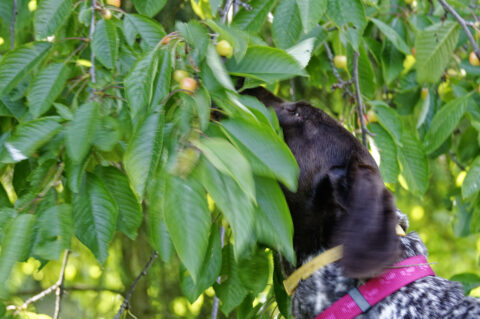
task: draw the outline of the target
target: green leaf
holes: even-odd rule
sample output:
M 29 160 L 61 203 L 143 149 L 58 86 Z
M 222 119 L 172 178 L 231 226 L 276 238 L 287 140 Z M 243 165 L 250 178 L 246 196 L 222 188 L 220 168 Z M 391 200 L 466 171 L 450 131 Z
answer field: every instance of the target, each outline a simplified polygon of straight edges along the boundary
M 51 105 L 63 90 L 65 83 L 69 76 L 71 70 L 63 63 L 52 63 L 35 76 L 32 82 L 27 98 L 31 114 L 36 118 L 48 111 Z
M 239 29 L 254 33 L 259 32 L 268 14 L 271 10 L 276 1 L 274 0 L 254 0 L 248 3 L 252 8 L 252 10 L 248 11 L 244 8 L 240 9 L 240 10 L 235 16 L 232 22 L 233 26 Z
M 147 179 L 155 170 L 158 164 L 160 155 L 162 150 L 163 138 L 164 114 L 156 112 L 149 115 L 139 126 L 128 143 L 124 158 L 124 164 L 127 175 L 137 195 L 142 199 L 147 183 Z
M 462 284 L 464 291 L 465 295 L 469 295 L 472 290 L 480 286 L 480 277 L 477 275 L 473 273 L 460 273 L 462 274 L 457 274 L 451 277 L 449 280 L 459 282 Z
M 10 163 L 18 162 L 28 158 L 39 148 L 47 142 L 60 131 L 61 127 L 56 120 L 46 117 L 23 123 L 17 126 L 12 135 L 5 140 L 4 147 L 8 153 L 2 153 L 1 162 Z
M 301 41 L 292 47 L 291 47 L 285 51 L 294 58 L 299 64 L 302 68 L 305 68 L 308 64 L 312 55 L 314 49 L 314 45 L 316 40 L 314 37 L 311 37 Z
M 11 221 L 6 229 L 2 243 L 2 248 L 0 256 L 0 296 L 5 299 L 8 292 L 8 286 L 3 286 L 8 283 L 12 269 L 17 261 L 20 261 L 25 258 L 29 251 L 33 235 L 33 229 L 35 221 L 35 215 L 27 214 L 21 214 Z
M 181 281 L 181 288 L 182 292 L 191 304 L 208 288 L 213 285 L 220 272 L 222 263 L 222 252 L 220 235 L 216 225 L 213 223 L 206 255 L 203 263 L 196 284 L 190 275 L 186 271 L 182 271 L 180 275 Z
M 194 50 L 193 55 L 195 55 L 199 62 L 204 59 L 208 46 L 210 42 L 209 30 L 205 26 L 194 20 L 192 20 L 187 23 L 177 23 L 176 27 L 179 32 L 181 36 L 183 36 L 188 43 L 193 46 Z
M 471 165 L 465 178 L 462 185 L 462 195 L 465 200 L 472 197 L 480 191 L 480 157 L 477 157 Z
M 195 284 L 199 277 L 208 246 L 208 234 L 211 226 L 210 215 L 207 204 L 206 195 L 201 186 L 196 181 L 184 179 L 168 175 L 165 187 L 165 205 L 164 218 L 175 248 L 181 261 L 189 271 Z
M 225 88 L 229 90 L 234 91 L 234 87 L 230 77 L 228 75 L 224 64 L 221 60 L 215 49 L 212 45 L 209 45 L 207 52 L 207 63 L 209 67 L 215 76 L 217 81 Z
M 360 0 L 351 0 L 347 1 L 341 0 L 328 0 L 327 15 L 334 23 L 338 28 L 344 31 L 346 37 L 352 45 L 355 50 L 357 50 L 359 46 L 360 38 L 367 24 L 364 7 Z
M 290 213 L 283 193 L 277 182 L 271 179 L 262 177 L 255 177 L 257 193 L 257 199 L 258 205 L 256 209 L 255 229 L 258 241 L 263 243 L 273 248 L 284 256 L 290 263 L 294 264 L 295 260 L 292 241 L 293 241 L 293 225 Z
M 239 270 L 234 255 L 232 245 L 228 244 L 222 249 L 222 267 L 221 274 L 227 279 L 219 284 L 215 282 L 214 287 L 216 296 L 221 300 L 221 310 L 227 317 L 232 310 L 242 303 L 248 292 L 247 288 L 242 283 L 239 276 Z
M 128 44 L 131 46 L 134 44 L 137 35 L 140 34 L 141 37 L 147 48 L 154 48 L 161 40 L 166 34 L 163 28 L 157 21 L 140 15 L 134 14 L 125 14 L 125 17 L 123 21 L 123 30 Z
M 45 211 L 41 211 L 37 218 L 36 226 L 36 236 L 33 248 L 33 253 L 36 257 L 48 260 L 56 260 L 60 258 L 62 252 L 66 249 L 70 248 L 70 243 L 73 232 L 72 214 L 70 205 L 63 204 L 51 207 Z
M 390 41 L 386 40 L 384 43 L 381 60 L 383 72 L 384 77 L 387 85 L 390 85 L 393 81 L 399 77 L 403 70 L 403 65 L 404 55 L 399 51 L 395 47 Z
M 154 16 L 163 8 L 167 1 L 168 0 L 133 0 L 133 3 L 137 11 L 141 14 L 150 17 L 150 18 Z
M 109 244 L 113 238 L 117 222 L 118 208 L 114 199 L 102 181 L 95 175 L 88 173 L 82 183 L 79 193 L 73 195 L 73 217 L 76 237 L 86 246 L 91 250 L 100 264 L 104 264 L 108 256 L 108 248 Z
M 425 29 L 417 35 L 415 43 L 416 55 L 417 81 L 421 83 L 425 82 L 429 82 L 433 83 L 439 80 L 443 74 L 445 68 L 448 64 L 458 41 L 460 27 L 455 21 L 448 21 L 440 22 Z
M 272 39 L 277 47 L 285 49 L 294 45 L 298 40 L 302 31 L 302 27 L 300 14 L 296 0 L 284 0 L 276 7 L 272 28 Z
M 272 82 L 296 76 L 306 76 L 306 73 L 295 59 L 284 51 L 283 50 L 269 47 L 255 45 L 248 48 L 245 57 L 239 62 L 237 62 L 233 59 L 228 60 L 226 65 L 229 72 L 234 75 L 249 77 L 262 80 L 266 82 Z
M 166 179 L 162 170 L 162 174 L 158 174 L 152 183 L 153 185 L 147 189 L 147 196 L 146 200 L 148 204 L 147 215 L 147 222 L 149 241 L 154 249 L 158 251 L 162 261 L 169 262 L 174 252 L 174 247 L 167 229 L 164 218 L 165 187 Z
M 324 14 L 327 8 L 327 0 L 295 0 L 298 6 L 303 27 L 303 32 L 307 33 L 316 27 L 316 26 Z
M 73 115 L 71 111 L 68 107 L 63 104 L 59 103 L 53 103 L 58 115 L 59 115 L 64 119 L 70 121 L 73 119 Z
M 238 264 L 239 276 L 241 281 L 245 287 L 252 291 L 255 295 L 263 291 L 268 282 L 269 276 L 271 271 L 270 268 L 270 255 L 263 249 L 260 248 L 256 250 L 255 254 L 246 258 L 240 260 Z
M 156 51 L 152 51 L 141 58 L 135 63 L 124 81 L 126 97 L 131 110 L 133 117 L 142 110 L 149 106 L 152 99 L 154 80 L 158 64 L 158 55 Z
M 105 116 L 99 119 L 93 143 L 96 148 L 102 151 L 107 152 L 112 151 L 119 141 L 121 137 L 120 125 L 117 119 L 109 116 Z
M 264 124 L 250 122 L 239 118 L 223 121 L 222 125 L 226 131 L 249 150 L 255 159 L 265 166 L 266 170 L 262 175 L 274 177 L 281 181 L 288 189 L 295 191 L 297 186 L 297 181 L 299 172 L 299 168 L 293 155 L 289 149 L 276 133 L 268 126 Z
M 410 54 L 410 49 L 405 42 L 395 30 L 383 22 L 374 18 L 369 19 L 374 23 L 387 38 L 387 39 L 391 41 L 397 49 L 406 55 Z
M 48 36 L 54 35 L 59 28 L 64 24 L 69 16 L 71 11 L 73 7 L 71 0 L 43 0 L 39 2 L 38 7 L 35 13 L 34 21 L 35 37 L 38 40 L 46 38 Z
M 362 44 L 359 48 L 358 72 L 359 78 L 359 82 L 362 94 L 363 94 L 370 99 L 374 98 L 376 89 L 375 76 L 372 65 L 368 56 L 369 55 Z
M 241 153 L 241 152 L 226 140 L 221 138 L 209 138 L 198 141 L 194 141 L 193 145 L 200 149 L 207 159 L 221 172 L 233 178 L 245 194 L 253 200 L 255 200 L 255 187 L 253 178 L 249 163 Z
M 397 145 L 401 145 L 402 134 L 403 130 L 401 121 L 398 115 L 395 110 L 393 110 L 390 106 L 385 103 L 381 101 L 373 101 L 370 103 L 374 106 L 373 110 L 377 116 L 380 123 L 383 127 L 390 135 L 393 140 Z
M 248 43 L 248 33 L 233 27 L 224 25 L 211 20 L 206 20 L 205 22 L 211 30 L 219 34 L 219 40 L 225 40 L 229 42 L 233 48 L 233 54 L 234 58 L 240 61 L 244 56 L 246 52 Z
M 160 104 L 168 95 L 170 91 L 172 67 L 172 63 L 171 56 L 168 50 L 159 50 L 159 65 L 154 86 L 154 93 L 152 99 L 152 106 L 156 106 Z
M 70 158 L 75 162 L 80 162 L 85 158 L 89 151 L 94 139 L 98 122 L 98 107 L 96 103 L 90 102 L 79 107 L 75 113 L 73 119 L 69 124 L 67 128 L 66 141 L 67 152 Z
M 370 131 L 375 134 L 374 138 L 374 142 L 379 151 L 381 156 L 380 167 L 380 171 L 382 175 L 383 179 L 385 183 L 394 183 L 397 181 L 400 169 L 397 158 L 397 148 L 396 144 L 389 133 L 378 123 L 373 123 L 369 125 Z
M 198 179 L 202 184 L 210 195 L 229 223 L 233 232 L 235 243 L 235 250 L 236 256 L 241 256 L 244 252 L 248 252 L 254 243 L 254 216 L 253 203 L 240 188 L 239 186 L 230 176 L 222 174 L 217 170 L 208 162 L 203 158 L 198 165 L 195 173 L 198 173 Z
M 99 170 L 100 175 L 103 179 L 107 188 L 115 200 L 119 209 L 118 216 L 117 229 L 127 235 L 130 239 L 134 240 L 137 236 L 137 229 L 141 226 L 143 216 L 141 207 L 135 195 L 130 187 L 127 177 L 118 169 L 113 167 L 104 167 Z
M 421 144 L 413 134 L 404 129 L 401 140 L 402 146 L 399 147 L 398 152 L 398 157 L 401 167 L 401 173 L 405 180 L 410 191 L 414 194 L 421 196 L 426 192 L 428 186 L 429 172 L 429 161 Z
M 2 97 L 11 91 L 37 64 L 41 62 L 48 52 L 52 45 L 50 42 L 30 42 L 14 50 L 7 53 L 0 61 L 0 97 Z
M 112 69 L 115 65 L 117 59 L 118 47 L 118 39 L 116 27 L 112 20 L 101 19 L 96 24 L 91 46 L 95 56 L 101 63 L 103 65 L 107 68 Z
M 448 138 L 457 126 L 471 102 L 472 95 L 468 93 L 468 95 L 452 100 L 441 108 L 434 116 L 430 128 L 425 137 L 425 142 L 426 152 L 429 154 L 433 153 L 436 149 L 442 145 L 444 141 Z

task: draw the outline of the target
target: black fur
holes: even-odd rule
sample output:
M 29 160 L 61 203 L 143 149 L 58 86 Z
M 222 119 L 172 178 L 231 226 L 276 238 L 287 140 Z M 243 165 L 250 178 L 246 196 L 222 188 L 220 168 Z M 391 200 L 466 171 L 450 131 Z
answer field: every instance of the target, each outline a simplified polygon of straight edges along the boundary
M 352 135 L 330 116 L 305 102 L 292 103 L 283 101 L 263 88 L 249 89 L 243 93 L 255 96 L 267 106 L 273 107 L 283 130 L 285 141 L 292 151 L 300 167 L 299 185 L 296 194 L 284 189 L 294 225 L 294 246 L 299 266 L 328 248 L 340 244 L 344 245 L 344 256 L 342 260 L 318 270 L 309 278 L 300 282 L 292 297 L 292 313 L 296 319 L 313 318 L 343 296 L 352 288 L 361 285 L 365 279 L 374 276 L 400 260 L 421 254 L 427 255 L 426 248 L 415 232 L 401 238 L 394 233 L 397 222 L 407 231 L 408 221 L 405 215 L 396 210 L 392 194 L 385 188 L 378 168 L 366 148 Z M 464 296 L 461 285 L 438 277 L 429 276 L 411 283 L 383 300 L 358 318 L 480 318 L 480 304 L 478 300 Z M 295 269 L 287 266 L 287 275 Z
M 366 148 L 352 135 L 336 121 L 324 112 L 304 102 L 289 103 L 284 101 L 262 88 L 255 88 L 244 93 L 255 96 L 267 106 L 273 107 L 283 130 L 284 138 L 300 166 L 300 174 L 297 193 L 283 189 L 292 215 L 294 227 L 294 247 L 297 257 L 297 262 L 301 264 L 309 256 L 316 253 L 321 249 L 327 248 L 340 244 L 344 245 L 345 257 L 341 262 L 347 275 L 358 278 L 366 278 L 379 273 L 397 259 L 400 253 L 399 242 L 394 230 L 397 222 L 393 197 L 384 186 L 378 167 Z M 368 224 L 362 223 L 368 219 Z

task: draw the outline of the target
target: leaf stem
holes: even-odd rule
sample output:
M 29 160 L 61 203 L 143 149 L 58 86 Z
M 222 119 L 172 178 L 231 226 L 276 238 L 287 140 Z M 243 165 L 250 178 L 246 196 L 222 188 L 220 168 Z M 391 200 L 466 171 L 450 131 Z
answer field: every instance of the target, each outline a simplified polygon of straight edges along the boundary
M 449 5 L 446 0 L 438 0 L 438 2 L 442 5 L 445 10 L 446 11 L 452 14 L 453 16 L 457 21 L 465 32 L 472 46 L 475 53 L 480 60 L 480 49 L 468 27 L 466 21 L 456 12 L 454 8 Z

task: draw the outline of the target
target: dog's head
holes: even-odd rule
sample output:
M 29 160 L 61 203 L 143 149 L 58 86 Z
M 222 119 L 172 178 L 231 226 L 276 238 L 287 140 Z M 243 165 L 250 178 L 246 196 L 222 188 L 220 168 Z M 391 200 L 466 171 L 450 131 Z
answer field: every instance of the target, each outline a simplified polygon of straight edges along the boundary
M 344 256 L 341 262 L 347 276 L 358 278 L 365 278 L 378 274 L 386 267 L 394 263 L 399 256 L 399 240 L 395 232 L 395 226 L 397 222 L 396 209 L 393 196 L 385 187 L 378 168 L 368 151 L 359 141 L 340 124 L 324 112 L 305 102 L 290 103 L 282 100 L 262 88 L 255 88 L 244 93 L 255 96 L 267 106 L 273 107 L 283 130 L 284 138 L 299 164 L 300 172 L 297 192 L 293 193 L 283 188 L 291 213 L 294 226 L 294 247 L 297 254 L 297 262 L 301 264 L 308 255 L 316 254 L 319 249 L 331 247 L 338 244 L 344 244 Z

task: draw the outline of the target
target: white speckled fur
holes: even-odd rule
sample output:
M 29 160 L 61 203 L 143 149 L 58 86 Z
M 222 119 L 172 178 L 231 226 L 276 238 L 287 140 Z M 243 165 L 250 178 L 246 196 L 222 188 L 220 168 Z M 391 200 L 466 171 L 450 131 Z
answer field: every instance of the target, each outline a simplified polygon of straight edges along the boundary
M 480 299 L 465 297 L 461 284 L 456 282 L 452 282 L 440 277 L 429 276 L 418 280 L 402 288 L 375 305 L 362 315 L 357 316 L 358 319 L 394 319 L 407 318 L 411 319 L 458 318 L 480 318 Z M 345 277 L 341 268 L 337 262 L 317 271 L 308 279 L 300 282 L 292 297 L 292 314 L 297 319 L 314 318 L 328 307 L 347 293 L 351 288 L 360 286 L 363 282 L 352 278 Z M 427 256 L 427 249 L 417 234 L 413 232 L 400 239 L 403 253 L 402 259 L 422 254 Z M 405 230 L 408 226 L 408 221 L 405 215 L 399 212 L 399 223 Z

